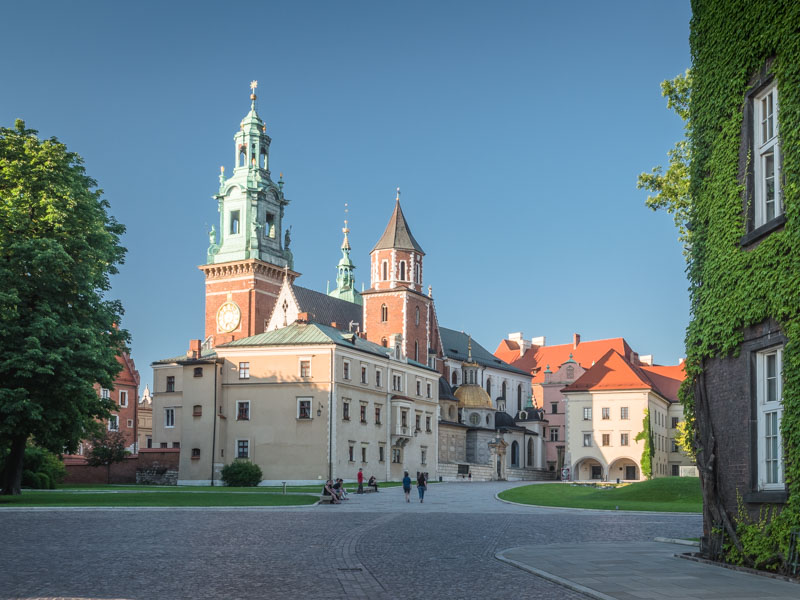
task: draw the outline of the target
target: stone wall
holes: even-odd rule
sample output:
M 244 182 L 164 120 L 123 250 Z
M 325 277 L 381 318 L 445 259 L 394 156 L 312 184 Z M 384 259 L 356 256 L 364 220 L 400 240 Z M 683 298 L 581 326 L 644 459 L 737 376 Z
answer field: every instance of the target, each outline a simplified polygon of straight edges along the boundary
M 490 465 L 482 465 L 467 463 L 439 463 L 439 473 L 444 481 L 468 481 L 468 475 L 463 475 L 458 473 L 459 464 L 469 466 L 469 471 L 472 475 L 472 481 L 489 481 L 496 480 L 496 471 L 494 467 Z M 529 469 L 507 468 L 506 473 L 508 481 L 536 481 L 555 480 L 555 473 L 542 469 Z
M 65 465 L 67 472 L 64 483 L 69 484 L 84 483 L 103 484 L 107 483 L 118 484 L 137 484 L 137 470 L 154 468 L 173 469 L 177 472 L 180 453 L 180 449 L 160 449 L 140 449 L 139 454 L 128 456 L 123 462 L 112 464 L 109 471 L 106 466 L 95 467 L 89 466 L 84 457 L 71 457 L 65 460 Z

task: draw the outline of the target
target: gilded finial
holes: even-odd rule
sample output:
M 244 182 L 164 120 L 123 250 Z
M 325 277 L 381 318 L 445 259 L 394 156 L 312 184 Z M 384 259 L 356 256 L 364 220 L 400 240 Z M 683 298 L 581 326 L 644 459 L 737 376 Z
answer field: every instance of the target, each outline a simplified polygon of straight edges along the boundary
M 253 101 L 255 101 L 257 96 L 256 97 L 255 90 L 257 89 L 258 85 L 257 79 L 250 82 L 251 93 L 250 98 Z
M 350 247 L 348 237 L 350 230 L 348 226 L 348 221 L 347 217 L 349 212 L 348 203 L 345 203 L 345 207 L 344 211 L 345 213 L 344 226 L 342 230 L 344 234 L 344 238 L 342 246 L 343 250 L 344 249 L 350 250 Z
M 396 201 L 399 202 L 400 198 L 400 187 L 397 187 L 396 190 Z
M 468 338 L 468 362 L 472 364 L 472 355 L 471 350 L 472 352 L 471 338 L 471 334 Z

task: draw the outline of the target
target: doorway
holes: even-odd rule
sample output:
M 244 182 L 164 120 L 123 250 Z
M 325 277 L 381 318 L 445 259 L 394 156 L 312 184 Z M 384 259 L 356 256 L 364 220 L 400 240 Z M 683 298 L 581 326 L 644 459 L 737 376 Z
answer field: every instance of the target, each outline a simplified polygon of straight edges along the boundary
M 601 466 L 597 465 L 592 465 L 591 468 L 591 479 L 593 480 L 598 479 L 598 480 L 602 478 L 602 470 Z
M 636 467 L 634 466 L 626 466 L 625 469 L 625 479 L 628 480 L 635 480 L 637 479 L 636 472 Z

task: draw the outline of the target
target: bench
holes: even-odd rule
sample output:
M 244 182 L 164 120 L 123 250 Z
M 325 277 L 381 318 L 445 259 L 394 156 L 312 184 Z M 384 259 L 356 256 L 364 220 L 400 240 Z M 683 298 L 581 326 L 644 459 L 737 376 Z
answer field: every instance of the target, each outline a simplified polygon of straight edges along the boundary
M 332 502 L 333 497 L 329 495 L 321 494 L 320 493 L 320 497 L 319 504 L 331 504 Z

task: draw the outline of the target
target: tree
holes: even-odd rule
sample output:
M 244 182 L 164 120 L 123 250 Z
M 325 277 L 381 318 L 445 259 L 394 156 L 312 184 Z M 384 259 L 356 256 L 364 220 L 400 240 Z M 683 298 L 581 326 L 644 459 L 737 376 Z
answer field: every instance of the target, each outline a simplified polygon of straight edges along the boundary
M 685 137 L 676 143 L 674 148 L 668 151 L 669 165 L 665 173 L 661 166 L 654 167 L 650 173 L 642 173 L 638 176 L 637 189 L 648 189 L 653 195 L 647 197 L 646 205 L 653 210 L 663 209 L 672 214 L 686 253 L 691 245 L 691 228 L 689 220 L 689 212 L 691 204 L 689 167 L 691 160 L 691 147 L 688 140 L 691 129 L 691 122 L 689 106 L 692 83 L 691 71 L 687 70 L 684 74 L 679 75 L 673 79 L 663 81 L 661 85 L 662 95 L 667 98 L 667 106 L 674 111 L 684 121 Z
M 14 128 L 0 128 L 0 447 L 8 452 L 1 479 L 3 494 L 19 494 L 24 452 L 27 441 L 59 454 L 66 450 L 74 451 L 79 441 L 97 427 L 96 419 L 106 418 L 114 404 L 98 397 L 94 383 L 110 389 L 121 366 L 116 359 L 130 336 L 116 326 L 123 312 L 121 304 L 103 297 L 110 288 L 110 277 L 123 261 L 125 250 L 119 243 L 125 228 L 108 214 L 109 205 L 85 171 L 81 157 L 67 150 L 57 139 L 39 140 L 37 132 L 26 128 L 24 122 L 17 119 Z
M 693 458 L 695 457 L 695 451 L 693 443 L 693 431 L 687 421 L 680 421 L 676 427 L 675 441 L 679 449 L 689 456 Z
M 87 455 L 87 463 L 91 466 L 107 466 L 107 483 L 110 483 L 110 470 L 111 464 L 123 461 L 130 453 L 126 448 L 126 440 L 124 434 L 118 431 L 107 431 L 101 434 L 95 434 L 90 440 L 91 447 Z
M 649 409 L 644 409 L 643 430 L 635 436 L 635 441 L 644 441 L 644 445 L 640 463 L 642 473 L 648 480 L 652 478 L 652 459 L 654 455 L 654 450 L 653 437 L 650 420 Z

